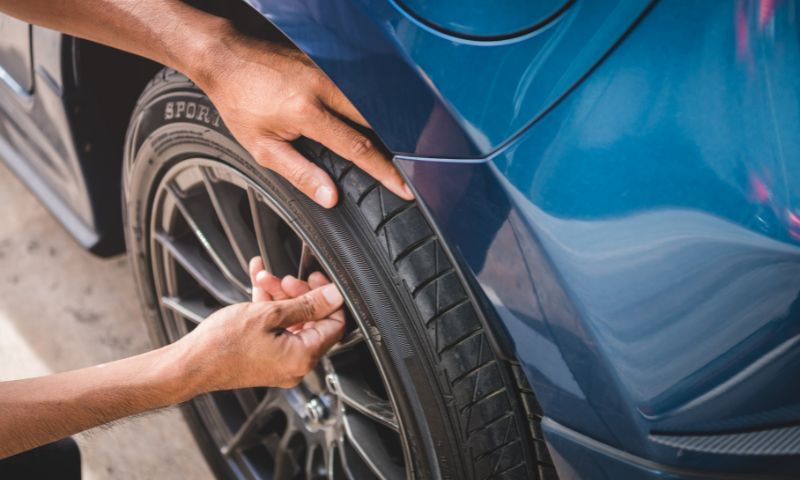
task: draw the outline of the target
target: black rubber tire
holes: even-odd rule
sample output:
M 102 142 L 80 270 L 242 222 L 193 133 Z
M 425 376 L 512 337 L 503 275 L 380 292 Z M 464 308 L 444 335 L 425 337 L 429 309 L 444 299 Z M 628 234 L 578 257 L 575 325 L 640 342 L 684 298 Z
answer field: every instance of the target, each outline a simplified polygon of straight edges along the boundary
M 539 409 L 520 372 L 497 357 L 458 269 L 417 204 L 397 198 L 356 167 L 317 144 L 303 140 L 296 144 L 306 155 L 329 171 L 342 192 L 339 205 L 329 211 L 317 207 L 282 179 L 257 165 L 227 131 L 207 97 L 180 73 L 165 69 L 147 86 L 133 114 L 126 142 L 123 194 L 127 246 L 153 339 L 158 345 L 166 342 L 154 291 L 149 254 L 149 218 L 153 189 L 166 169 L 185 158 L 199 156 L 218 159 L 242 171 L 268 191 L 286 208 L 329 260 L 332 272 L 367 322 L 366 329 L 387 374 L 411 446 L 414 478 L 486 479 L 552 478 L 556 477 L 538 432 Z M 221 476 L 231 475 L 198 418 L 198 412 L 189 403 L 184 412 L 213 469 Z M 168 110 L 185 101 L 182 117 Z M 192 103 L 195 114 L 187 117 L 185 105 Z

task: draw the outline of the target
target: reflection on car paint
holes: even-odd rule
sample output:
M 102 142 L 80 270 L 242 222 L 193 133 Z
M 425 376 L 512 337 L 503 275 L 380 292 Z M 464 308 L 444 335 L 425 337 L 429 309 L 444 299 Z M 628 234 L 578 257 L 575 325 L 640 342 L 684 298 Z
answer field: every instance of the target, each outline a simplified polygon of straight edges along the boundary
M 800 46 L 797 42 L 800 14 L 791 2 L 740 2 L 659 3 L 620 46 L 580 86 L 520 138 L 482 164 L 458 165 L 404 160 L 400 161 L 455 249 L 469 265 L 501 318 L 515 352 L 525 365 L 547 415 L 559 423 L 612 446 L 665 464 L 732 472 L 796 472 L 792 457 L 765 458 L 684 452 L 648 441 L 650 432 L 697 433 L 758 429 L 800 421 L 800 347 L 800 250 L 798 197 L 800 193 L 800 82 Z M 466 179 L 467 189 L 449 186 L 453 179 Z M 495 260 L 503 257 L 501 273 Z

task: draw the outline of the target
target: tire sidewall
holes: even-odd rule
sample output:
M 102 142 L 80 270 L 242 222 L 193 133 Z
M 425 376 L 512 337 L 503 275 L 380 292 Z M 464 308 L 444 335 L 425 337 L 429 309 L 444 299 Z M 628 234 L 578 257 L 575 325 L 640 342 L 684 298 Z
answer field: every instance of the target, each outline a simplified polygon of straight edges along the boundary
M 150 253 L 150 214 L 155 192 L 164 174 L 174 165 L 189 158 L 206 158 L 216 160 L 235 168 L 263 187 L 321 250 L 346 297 L 352 299 L 359 316 L 364 322 L 374 352 L 380 360 L 402 420 L 413 466 L 413 478 L 468 478 L 459 449 L 459 437 L 449 420 L 448 409 L 433 377 L 431 353 L 425 350 L 419 329 L 402 321 L 415 315 L 413 304 L 397 278 L 392 276 L 392 269 L 370 245 L 368 236 L 359 233 L 358 208 L 346 197 L 333 210 L 325 211 L 311 202 L 280 178 L 256 164 L 247 152 L 236 142 L 220 120 L 210 100 L 184 77 L 173 73 L 172 78 L 163 73 L 161 81 L 154 81 L 145 91 L 134 113 L 126 140 L 123 184 L 125 232 L 129 255 L 151 337 L 156 346 L 168 343 L 155 290 Z M 230 477 L 232 472 L 209 435 L 197 409 L 189 401 L 183 409 L 193 431 L 210 464 L 218 475 Z M 335 246 L 330 243 L 331 235 L 351 237 Z M 358 245 L 358 252 L 343 250 L 342 245 Z M 357 254 L 364 258 L 347 258 Z

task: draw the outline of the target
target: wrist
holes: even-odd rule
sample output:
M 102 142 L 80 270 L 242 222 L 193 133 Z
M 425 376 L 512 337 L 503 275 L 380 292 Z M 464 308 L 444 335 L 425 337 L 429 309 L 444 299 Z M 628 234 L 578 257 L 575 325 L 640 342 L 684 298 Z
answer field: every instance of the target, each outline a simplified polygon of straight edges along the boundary
M 163 392 L 169 404 L 176 404 L 184 402 L 198 395 L 214 389 L 211 385 L 209 367 L 203 359 L 198 359 L 192 350 L 180 341 L 160 348 L 154 351 L 157 356 L 155 371 L 159 388 Z
M 238 34 L 235 28 L 229 20 L 219 17 L 209 16 L 203 19 L 202 27 L 192 29 L 192 33 L 183 48 L 170 55 L 173 64 L 171 66 L 185 75 L 203 90 L 207 92 L 215 85 L 220 72 L 225 72 L 230 59 L 230 46 L 235 40 Z

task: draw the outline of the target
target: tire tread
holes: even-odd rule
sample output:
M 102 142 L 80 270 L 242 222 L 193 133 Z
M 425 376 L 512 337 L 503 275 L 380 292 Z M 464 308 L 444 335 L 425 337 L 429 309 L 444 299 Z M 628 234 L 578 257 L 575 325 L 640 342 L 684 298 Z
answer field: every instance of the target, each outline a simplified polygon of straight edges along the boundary
M 418 205 L 398 198 L 358 168 L 319 145 L 314 144 L 312 153 L 337 181 L 343 194 L 354 200 L 415 303 L 421 315 L 429 341 L 438 356 L 438 365 L 455 409 L 459 412 L 459 427 L 467 443 L 476 479 L 557 479 L 556 474 L 541 434 L 541 409 L 518 364 L 501 360 L 494 352 L 473 303 L 437 235 L 431 228 Z

